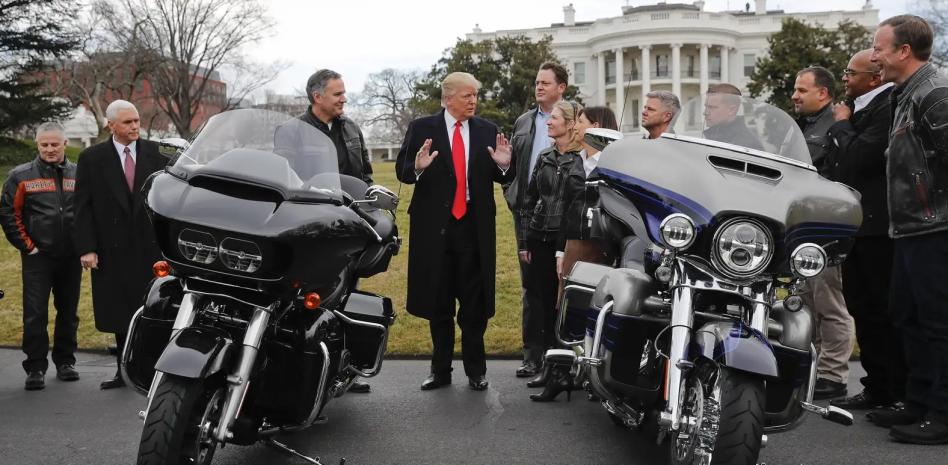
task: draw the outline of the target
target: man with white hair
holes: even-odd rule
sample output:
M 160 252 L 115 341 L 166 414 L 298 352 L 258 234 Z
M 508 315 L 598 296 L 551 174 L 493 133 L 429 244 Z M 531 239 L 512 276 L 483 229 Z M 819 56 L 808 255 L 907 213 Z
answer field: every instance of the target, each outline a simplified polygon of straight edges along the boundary
M 70 234 L 73 221 L 73 194 L 75 185 L 76 165 L 65 158 L 66 139 L 63 127 L 57 123 L 44 123 L 36 130 L 37 158 L 11 170 L 0 198 L 0 223 L 9 242 L 20 251 L 22 266 L 23 294 L 23 332 L 22 349 L 27 357 L 22 365 L 27 374 L 25 390 L 39 390 L 45 388 L 45 373 L 48 367 L 49 337 L 47 330 L 49 296 L 52 291 L 56 312 L 52 358 L 57 370 L 57 378 L 62 381 L 76 381 L 80 377 L 74 367 L 78 323 L 77 308 L 80 288 L 81 272 Z
M 396 175 L 401 182 L 415 185 L 409 212 L 410 221 L 407 310 L 411 314 L 428 320 L 433 344 L 431 373 L 420 386 L 423 391 L 450 385 L 454 344 L 456 300 L 461 304 L 456 317 L 460 327 L 464 368 L 471 390 L 481 391 L 487 388 L 485 351 L 483 338 L 489 318 L 494 315 L 495 271 L 495 204 L 492 184 L 510 182 L 515 174 L 511 162 L 511 145 L 494 123 L 475 116 L 478 91 L 482 85 L 470 73 L 456 72 L 447 75 L 442 84 L 442 112 L 411 121 L 397 158 Z
M 129 101 L 117 100 L 107 106 L 106 115 L 112 135 L 108 140 L 85 149 L 79 156 L 76 179 L 74 240 L 82 267 L 92 271 L 92 294 L 96 328 L 100 331 L 114 334 L 119 351 L 118 359 L 121 363 L 121 353 L 129 323 L 134 312 L 140 304 L 152 277 L 152 265 L 161 258 L 150 222 L 146 214 L 141 193 L 142 185 L 149 175 L 164 168 L 168 160 L 159 153 L 157 143 L 139 139 L 140 120 L 138 110 Z M 114 377 L 101 383 L 102 390 L 125 386 L 117 371 Z
M 646 138 L 651 139 L 658 139 L 663 133 L 671 131 L 671 127 L 677 115 L 681 109 L 681 105 L 679 99 L 674 93 L 668 91 L 661 90 L 650 92 L 646 94 L 646 101 L 641 116 L 641 123 L 642 127 L 647 133 Z

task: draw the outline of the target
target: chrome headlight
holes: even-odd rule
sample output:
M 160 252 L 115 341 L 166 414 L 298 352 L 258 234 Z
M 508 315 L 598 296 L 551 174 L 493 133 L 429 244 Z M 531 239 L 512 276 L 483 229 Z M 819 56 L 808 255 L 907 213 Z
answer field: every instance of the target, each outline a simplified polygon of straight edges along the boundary
M 723 273 L 734 278 L 745 278 L 753 276 L 767 267 L 773 257 L 773 241 L 770 231 L 760 222 L 745 218 L 737 218 L 725 221 L 714 235 L 712 257 L 717 268 Z
M 225 267 L 238 271 L 252 273 L 259 269 L 262 263 L 262 254 L 258 245 L 252 242 L 228 237 L 222 241 L 219 249 L 221 260 Z
M 218 246 L 216 241 L 211 234 L 191 229 L 184 229 L 179 233 L 178 240 L 178 248 L 180 253 L 188 260 L 207 265 L 215 261 L 218 254 Z
M 685 250 L 693 244 L 696 236 L 696 229 L 693 221 L 686 215 L 679 213 L 675 213 L 665 218 L 660 225 L 660 230 L 662 239 L 666 246 L 676 251 Z
M 826 266 L 827 260 L 826 254 L 822 247 L 816 244 L 810 243 L 806 243 L 797 247 L 791 255 L 790 262 L 790 267 L 792 272 L 799 277 L 804 278 L 811 278 L 820 274 Z

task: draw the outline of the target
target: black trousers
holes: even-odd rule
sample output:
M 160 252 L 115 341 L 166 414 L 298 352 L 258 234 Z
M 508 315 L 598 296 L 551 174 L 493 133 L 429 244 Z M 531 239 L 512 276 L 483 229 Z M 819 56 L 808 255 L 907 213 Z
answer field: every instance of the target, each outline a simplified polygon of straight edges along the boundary
M 531 260 L 527 268 L 528 279 L 526 283 L 526 295 L 531 311 L 529 319 L 525 319 L 524 330 L 524 338 L 532 353 L 539 353 L 541 357 L 547 349 L 556 347 L 555 328 L 556 307 L 558 284 L 558 279 L 556 272 L 555 243 L 551 241 L 547 242 L 534 240 L 527 240 L 527 248 L 531 256 Z
M 431 372 L 440 375 L 449 375 L 452 370 L 451 364 L 455 345 L 455 312 L 457 308 L 457 323 L 461 330 L 461 348 L 465 374 L 470 377 L 486 375 L 486 359 L 484 343 L 484 336 L 487 326 L 486 304 L 485 300 L 476 230 L 470 204 L 467 214 L 459 220 L 450 219 L 445 232 L 445 255 L 442 267 L 441 285 L 438 291 L 438 313 L 429 320 L 430 331 L 433 344 L 433 351 Z
M 540 364 L 543 359 L 544 353 L 539 345 L 532 343 L 530 328 L 537 315 L 532 309 L 530 305 L 531 301 L 528 297 L 527 287 L 529 279 L 529 265 L 521 260 L 518 253 L 517 261 L 520 269 L 521 284 L 522 292 L 522 337 L 523 345 L 522 354 L 524 362 L 531 361 Z M 521 230 L 521 220 L 519 214 L 515 212 L 513 214 L 513 224 L 517 235 Z
M 919 405 L 940 416 L 948 415 L 948 280 L 948 231 L 895 239 L 893 272 L 890 297 L 896 325 L 902 336 L 908 370 L 908 380 L 906 386 L 906 401 Z
M 906 366 L 902 344 L 902 339 L 896 330 L 890 308 L 890 284 L 892 275 L 894 241 L 886 236 L 857 237 L 850 254 L 842 265 L 843 292 L 847 307 L 855 322 L 856 336 L 860 351 L 860 359 L 867 375 L 860 380 L 866 390 L 872 397 L 884 401 L 901 400 L 905 397 Z
M 56 310 L 52 356 L 54 365 L 75 364 L 75 353 L 77 346 L 77 331 L 79 322 L 77 311 L 82 270 L 78 257 L 72 256 L 58 258 L 40 252 L 33 255 L 22 254 L 23 305 L 23 334 L 22 349 L 27 357 L 22 365 L 25 371 L 46 371 L 48 367 L 49 337 L 47 329 L 49 296 L 52 291 L 54 306 Z

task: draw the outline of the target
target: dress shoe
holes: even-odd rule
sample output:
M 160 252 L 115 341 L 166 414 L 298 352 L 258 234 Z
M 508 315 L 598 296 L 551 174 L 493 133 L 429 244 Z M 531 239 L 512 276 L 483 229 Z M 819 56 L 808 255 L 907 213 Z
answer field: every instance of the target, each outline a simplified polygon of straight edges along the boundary
M 899 425 L 909 425 L 920 422 L 923 418 L 924 414 L 924 410 L 921 406 L 912 405 L 901 402 L 896 402 L 892 406 L 885 408 L 872 410 L 866 414 L 868 420 L 878 426 L 887 428 Z
M 543 402 L 549 402 L 555 400 L 559 393 L 565 391 L 568 402 L 571 398 L 571 392 L 573 389 L 573 377 L 570 372 L 569 367 L 561 366 L 556 366 L 551 369 L 549 377 L 543 391 L 539 394 L 533 394 L 529 396 L 532 401 Z
M 890 437 L 897 441 L 915 444 L 927 445 L 948 444 L 948 423 L 935 418 L 930 415 L 926 415 L 925 419 L 919 422 L 906 425 L 897 425 L 892 427 L 889 433 Z
M 537 375 L 540 371 L 539 366 L 536 362 L 532 361 L 524 361 L 522 365 L 516 370 L 516 377 L 520 378 L 533 377 Z
M 73 365 L 68 364 L 64 364 L 57 367 L 57 378 L 62 381 L 75 381 L 79 380 L 79 373 L 75 369 Z
M 469 382 L 469 386 L 471 390 L 478 391 L 482 391 L 487 389 L 489 383 L 484 375 L 478 375 L 476 376 L 471 376 L 468 378 Z
M 348 392 L 357 393 L 369 393 L 371 389 L 369 383 L 363 382 L 356 380 L 351 383 L 348 389 Z
M 846 384 L 829 380 L 824 378 L 818 378 L 815 384 L 813 399 L 815 400 L 828 399 L 838 397 L 845 396 L 847 392 Z
M 100 383 L 100 389 L 105 390 L 125 387 L 125 383 L 123 379 L 117 374 L 112 378 L 104 381 Z
M 533 388 L 542 387 L 546 385 L 549 377 L 550 372 L 552 369 L 552 364 L 547 362 L 543 367 L 540 373 L 529 381 L 527 383 L 527 387 Z
M 879 409 L 891 406 L 895 402 L 890 400 L 871 395 L 868 391 L 865 390 L 853 396 L 834 399 L 830 401 L 830 405 L 848 410 L 858 410 Z
M 432 373 L 421 383 L 421 390 L 430 390 L 439 388 L 445 386 L 449 385 L 452 383 L 450 375 L 437 375 Z
M 32 371 L 29 372 L 25 382 L 25 390 L 41 390 L 45 388 L 45 373 L 42 371 Z

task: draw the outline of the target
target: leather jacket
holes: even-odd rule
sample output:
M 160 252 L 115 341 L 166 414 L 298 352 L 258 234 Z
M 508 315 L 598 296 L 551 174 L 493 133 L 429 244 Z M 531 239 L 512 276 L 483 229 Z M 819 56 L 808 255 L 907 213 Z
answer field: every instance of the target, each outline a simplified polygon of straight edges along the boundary
M 57 257 L 63 257 L 75 254 L 71 236 L 73 221 L 73 199 L 75 188 L 76 164 L 67 160 L 57 165 L 48 164 L 38 157 L 32 161 L 18 166 L 11 170 L 0 197 L 0 223 L 9 242 L 23 253 L 28 253 L 38 247 L 41 252 Z
M 913 236 L 948 230 L 948 78 L 938 75 L 935 67 L 926 63 L 901 85 L 893 90 L 891 96 L 894 109 L 887 153 L 888 202 L 890 215 L 889 235 L 894 238 Z
M 516 165 L 516 176 L 512 181 L 503 186 L 505 199 L 515 218 L 520 218 L 520 207 L 523 203 L 523 197 L 528 187 L 528 180 L 529 166 L 534 138 L 536 129 L 535 125 L 538 108 L 534 108 L 518 117 L 515 123 L 511 144 L 513 161 Z M 516 228 L 519 239 L 520 228 Z
M 559 153 L 554 146 L 540 152 L 530 183 L 524 195 L 520 216 L 521 231 L 518 235 L 518 250 L 526 250 L 526 239 L 558 243 L 563 241 L 561 228 L 567 207 L 566 200 L 566 191 L 576 192 L 584 188 L 585 180 L 585 173 L 581 156 L 578 152 Z
M 314 115 L 310 108 L 304 113 L 298 116 L 299 119 L 317 128 L 329 137 L 333 142 L 336 148 L 340 174 L 348 175 L 362 180 L 369 185 L 375 184 L 371 176 L 373 172 L 363 134 L 356 123 L 342 115 L 335 118 L 331 129 Z
M 831 178 L 830 168 L 826 161 L 827 156 L 832 148 L 832 143 L 828 133 L 829 129 L 835 122 L 834 115 L 832 109 L 832 104 L 830 103 L 814 114 L 800 117 L 796 120 L 804 136 L 811 158 L 812 165 L 817 168 L 819 174 L 827 178 Z

